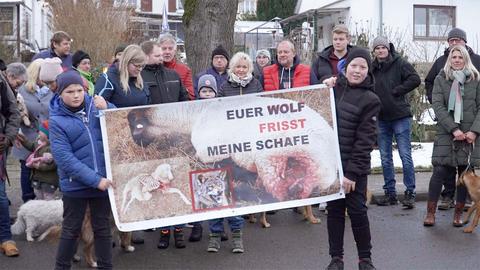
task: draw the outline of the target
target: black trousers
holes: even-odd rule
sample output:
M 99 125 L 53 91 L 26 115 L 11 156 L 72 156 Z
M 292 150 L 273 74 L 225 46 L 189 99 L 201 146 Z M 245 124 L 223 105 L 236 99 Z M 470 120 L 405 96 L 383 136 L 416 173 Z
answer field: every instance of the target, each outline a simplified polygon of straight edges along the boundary
M 456 186 L 456 172 L 455 170 L 451 170 L 451 174 L 447 176 L 444 177 L 444 181 L 443 184 L 444 188 L 442 192 L 441 193 L 442 198 L 451 198 L 453 201 L 455 194 Z
M 451 183 L 448 185 L 453 185 L 455 192 L 455 183 L 456 175 L 460 175 L 466 168 L 466 166 L 450 167 L 452 166 L 442 166 L 438 165 L 433 167 L 433 172 L 430 181 L 429 185 L 428 200 L 437 202 L 440 196 L 441 192 L 442 184 L 448 181 Z M 457 196 L 456 201 L 461 203 L 465 202 L 467 194 L 467 189 L 462 184 L 457 187 Z
M 63 196 L 64 212 L 63 216 L 62 231 L 61 237 L 57 252 L 55 269 L 70 269 L 72 260 L 77 248 L 77 244 L 86 210 L 87 204 L 90 208 L 91 218 L 91 223 L 94 235 L 94 243 L 95 255 L 97 259 L 98 269 L 112 269 L 112 239 L 110 227 L 110 215 L 111 209 L 108 197 L 88 198 L 76 198 Z
M 357 246 L 358 258 L 371 258 L 371 237 L 367 212 L 366 200 L 367 180 L 367 176 L 363 176 L 356 180 L 356 184 L 355 191 L 346 194 L 346 198 L 328 202 L 327 205 L 328 214 L 327 218 L 327 222 L 329 241 L 329 252 L 332 257 L 337 256 L 342 257 L 344 253 L 343 247 L 345 226 L 345 210 L 347 210 L 351 221 L 351 225 L 354 237 Z

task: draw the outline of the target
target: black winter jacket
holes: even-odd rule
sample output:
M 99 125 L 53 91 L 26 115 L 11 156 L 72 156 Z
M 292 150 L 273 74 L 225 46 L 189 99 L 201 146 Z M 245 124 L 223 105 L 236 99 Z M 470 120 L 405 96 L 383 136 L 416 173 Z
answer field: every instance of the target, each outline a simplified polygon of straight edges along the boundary
M 150 94 L 150 104 L 158 104 L 175 102 L 184 101 L 188 101 L 188 93 L 183 85 L 177 72 L 173 70 L 166 68 L 163 65 L 160 64 L 156 65 L 146 65 L 142 72 L 142 77 L 146 86 L 149 90 Z
M 239 84 L 235 82 L 233 82 L 229 79 L 222 84 L 218 92 L 218 97 L 223 97 L 240 95 L 263 92 L 263 88 L 262 85 L 256 78 L 252 78 L 252 80 L 244 87 L 243 87 Z
M 344 176 L 352 181 L 356 181 L 370 173 L 370 154 L 373 148 L 376 138 L 377 117 L 381 107 L 379 98 L 374 92 L 374 79 L 370 72 L 369 75 L 362 84 L 355 86 L 350 86 L 344 76 L 340 75 L 334 90 L 339 143 Z
M 331 45 L 327 47 L 322 51 L 317 54 L 317 56 L 312 65 L 312 70 L 317 79 L 320 83 L 324 80 L 333 76 L 333 70 L 330 63 L 330 54 L 331 56 L 333 49 L 334 51 L 333 45 Z M 354 47 L 350 45 L 347 45 L 347 52 L 351 50 Z M 348 56 L 348 52 L 347 54 L 341 59 L 344 59 Z
M 379 115 L 379 120 L 386 121 L 391 121 L 407 117 L 412 116 L 406 94 L 415 89 L 422 82 L 414 67 L 399 55 L 396 51 L 392 43 L 390 43 L 389 59 L 381 63 L 376 58 L 372 64 L 372 70 L 375 80 L 375 91 L 380 99 L 382 104 L 382 108 Z
M 446 48 L 443 55 L 438 58 L 434 63 L 429 72 L 425 78 L 425 82 L 426 94 L 429 102 L 432 104 L 432 95 L 434 82 L 436 77 L 444 67 L 449 54 L 449 48 Z M 480 55 L 474 53 L 474 51 L 468 46 L 466 46 L 467 52 L 468 50 L 473 65 L 474 65 L 476 69 L 480 71 Z

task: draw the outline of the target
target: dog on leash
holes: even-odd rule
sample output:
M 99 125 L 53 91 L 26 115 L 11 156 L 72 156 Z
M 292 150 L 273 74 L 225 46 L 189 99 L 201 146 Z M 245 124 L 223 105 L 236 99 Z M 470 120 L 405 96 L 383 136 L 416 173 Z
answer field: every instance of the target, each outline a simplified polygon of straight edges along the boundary
M 21 206 L 17 214 L 16 222 L 12 225 L 11 230 L 12 234 L 17 235 L 25 233 L 27 241 L 32 242 L 37 238 L 37 241 L 42 241 L 49 233 L 50 227 L 62 225 L 63 217 L 63 204 L 62 200 L 30 200 Z
M 468 209 L 466 218 L 463 224 L 468 224 L 469 220 L 473 213 L 475 213 L 472 223 L 467 227 L 465 227 L 463 231 L 466 233 L 472 233 L 478 224 L 480 217 L 480 176 L 477 176 L 473 170 L 466 170 L 458 179 L 457 185 L 464 185 L 467 189 L 472 201 L 474 204 Z

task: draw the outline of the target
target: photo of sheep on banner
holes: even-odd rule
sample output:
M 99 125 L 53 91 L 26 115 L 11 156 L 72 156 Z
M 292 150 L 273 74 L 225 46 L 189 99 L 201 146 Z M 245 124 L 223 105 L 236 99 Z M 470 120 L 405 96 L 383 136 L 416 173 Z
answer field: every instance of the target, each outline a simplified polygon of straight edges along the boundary
M 345 197 L 340 184 L 343 176 L 337 135 L 333 91 L 322 84 L 306 87 L 239 96 L 184 102 L 106 110 L 101 115 L 102 131 L 108 178 L 114 182 L 114 187 L 109 189 L 110 200 L 115 221 L 121 231 L 139 230 L 211 219 L 315 204 Z

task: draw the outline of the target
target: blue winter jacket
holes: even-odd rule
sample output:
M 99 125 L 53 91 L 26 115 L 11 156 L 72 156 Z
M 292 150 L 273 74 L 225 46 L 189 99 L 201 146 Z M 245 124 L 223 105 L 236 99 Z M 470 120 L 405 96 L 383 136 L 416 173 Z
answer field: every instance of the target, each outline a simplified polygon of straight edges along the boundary
M 56 54 L 53 49 L 49 48 L 51 49 L 44 50 L 34 55 L 33 59 L 32 57 L 32 61 L 33 61 L 37 59 L 43 59 L 57 57 L 61 59 L 62 63 L 61 65 L 64 70 L 64 71 L 72 68 L 72 56 L 71 54 L 61 57 Z
M 145 83 L 143 89 L 140 89 L 135 86 L 135 78 L 130 78 L 129 83 L 130 90 L 127 94 L 124 92 L 122 87 L 120 83 L 120 73 L 118 69 L 117 63 L 113 63 L 108 69 L 107 73 L 100 75 L 95 84 L 95 94 L 103 96 L 105 100 L 113 104 L 117 107 L 126 107 L 146 105 L 150 104 L 150 93 L 148 88 Z
M 98 116 L 98 111 L 95 107 L 92 101 L 92 97 L 85 94 L 85 109 L 79 112 L 74 113 L 67 109 L 61 98 L 57 95 L 53 97 L 50 103 L 49 130 L 49 136 L 53 156 L 58 168 L 58 172 L 60 180 L 60 188 L 65 196 L 86 198 L 91 197 L 107 196 L 107 192 L 96 189 L 102 177 L 106 177 L 106 171 L 100 123 Z M 108 108 L 114 108 L 112 104 L 108 104 Z
M 199 78 L 204 75 L 207 74 L 213 75 L 215 77 L 217 85 L 219 88 L 224 82 L 228 81 L 228 75 L 227 71 L 221 74 L 217 72 L 213 66 L 209 68 L 206 71 L 198 73 L 195 77 L 194 82 L 194 91 L 197 96 L 198 84 Z

